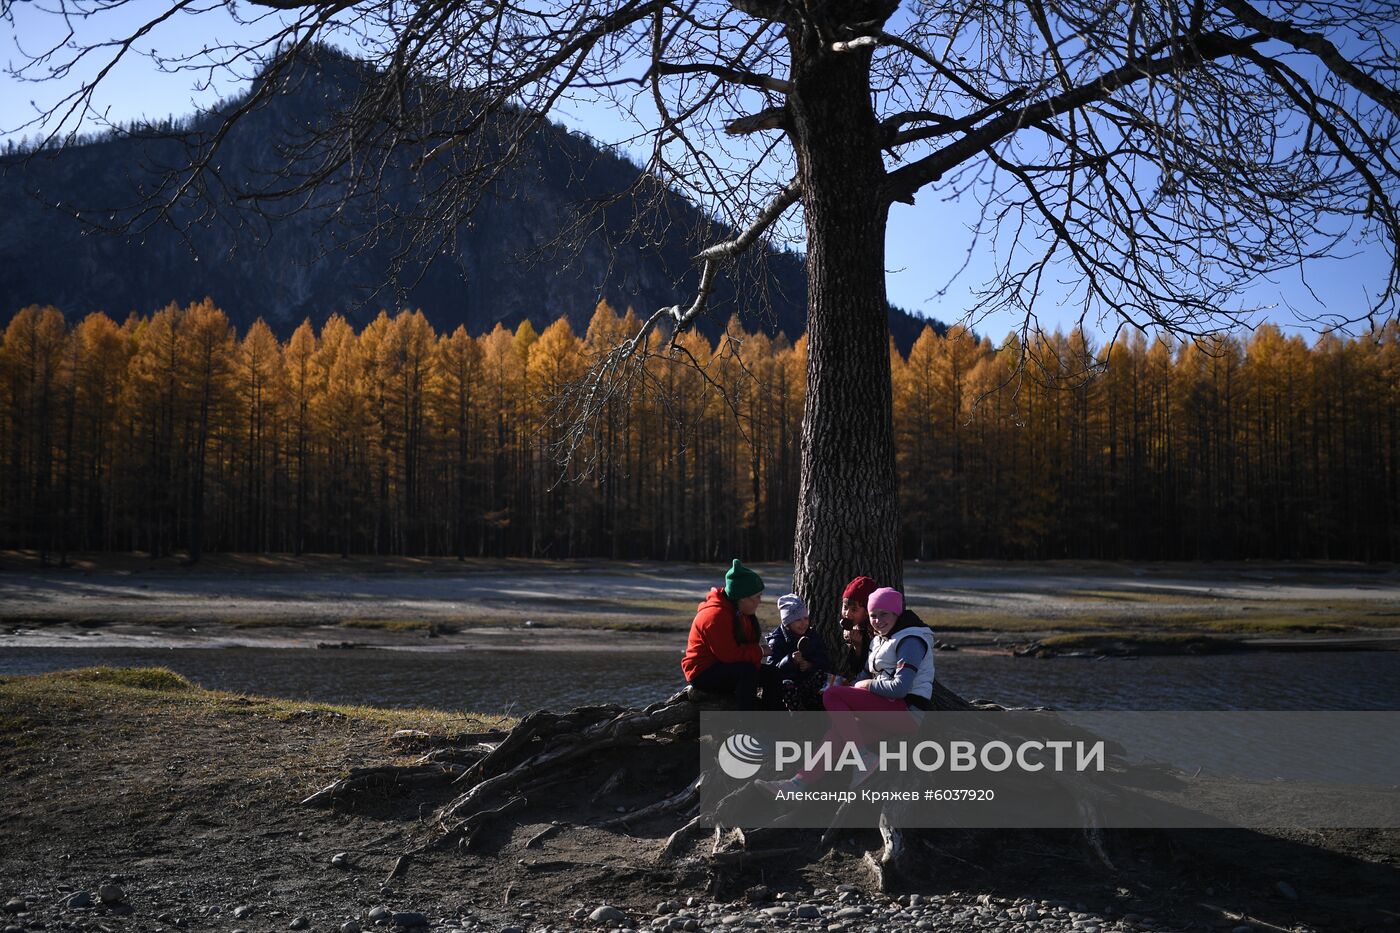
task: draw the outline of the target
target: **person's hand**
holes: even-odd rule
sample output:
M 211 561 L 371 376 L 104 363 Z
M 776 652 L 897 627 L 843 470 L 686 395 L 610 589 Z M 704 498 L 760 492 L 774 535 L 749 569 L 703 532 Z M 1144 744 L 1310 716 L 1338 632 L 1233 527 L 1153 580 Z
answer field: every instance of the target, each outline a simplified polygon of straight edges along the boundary
M 766 642 L 761 642 L 760 644 L 762 657 L 766 658 L 771 656 L 772 650 L 770 645 Z
M 805 672 L 811 669 L 812 664 L 803 657 L 801 651 L 795 651 L 792 655 L 793 660 L 798 666 L 801 671 Z
M 869 680 L 862 680 L 850 685 L 858 689 L 867 690 L 869 689 Z

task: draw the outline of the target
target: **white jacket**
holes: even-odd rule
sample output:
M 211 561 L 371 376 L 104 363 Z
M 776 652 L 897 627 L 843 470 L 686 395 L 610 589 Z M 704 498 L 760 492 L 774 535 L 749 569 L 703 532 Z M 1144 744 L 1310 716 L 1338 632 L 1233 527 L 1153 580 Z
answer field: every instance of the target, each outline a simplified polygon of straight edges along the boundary
M 900 643 L 909 637 L 922 640 L 926 647 L 925 655 L 918 665 L 914 680 L 909 693 L 927 699 L 931 699 L 935 673 L 934 633 L 920 621 L 902 628 L 898 628 L 886 636 L 875 635 L 872 639 L 866 669 L 873 676 L 885 675 L 892 678 L 896 676 L 898 661 L 897 654 Z

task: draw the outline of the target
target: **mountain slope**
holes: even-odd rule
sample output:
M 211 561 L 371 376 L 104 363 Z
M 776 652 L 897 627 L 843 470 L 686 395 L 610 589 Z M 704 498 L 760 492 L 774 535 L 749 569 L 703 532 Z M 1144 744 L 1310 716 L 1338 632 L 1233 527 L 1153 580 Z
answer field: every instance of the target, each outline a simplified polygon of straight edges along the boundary
M 628 201 L 609 207 L 566 256 L 547 248 L 586 205 L 624 189 L 638 176 L 638 167 L 557 126 L 545 124 L 530 147 L 495 184 L 443 251 L 426 263 L 412 261 L 394 281 L 395 230 L 369 241 L 357 239 L 377 215 L 364 203 L 313 205 L 270 222 L 184 203 L 174 211 L 174 225 L 156 224 L 129 236 L 87 233 L 77 215 L 106 222 L 152 189 L 159 167 L 188 164 L 188 153 L 172 134 L 152 132 L 112 137 L 62 150 L 0 159 L 0 323 L 30 303 L 53 304 L 73 318 L 101 309 L 116 317 L 211 296 L 241 330 L 261 316 L 284 338 L 305 317 L 318 324 L 337 311 L 360 326 L 384 308 L 421 308 L 439 332 L 465 325 L 473 334 L 528 319 L 541 328 L 563 315 L 581 332 L 599 298 L 644 313 L 690 298 L 696 279 L 696 233 L 711 225 L 694 205 L 668 193 L 651 237 L 626 236 L 634 214 Z M 362 66 L 330 50 L 319 50 L 290 90 L 236 124 L 220 152 L 218 171 L 233 189 L 252 186 L 279 166 L 274 140 L 287 129 L 315 125 L 366 76 Z M 797 336 L 805 329 L 805 276 L 799 257 L 768 249 L 750 258 L 738 278 L 751 284 L 739 290 L 728 276 L 716 285 L 710 318 L 700 326 L 712 336 L 736 310 L 750 327 Z M 892 307 L 890 324 L 897 343 L 906 350 L 926 322 Z M 383 200 L 411 210 L 408 174 L 389 173 Z

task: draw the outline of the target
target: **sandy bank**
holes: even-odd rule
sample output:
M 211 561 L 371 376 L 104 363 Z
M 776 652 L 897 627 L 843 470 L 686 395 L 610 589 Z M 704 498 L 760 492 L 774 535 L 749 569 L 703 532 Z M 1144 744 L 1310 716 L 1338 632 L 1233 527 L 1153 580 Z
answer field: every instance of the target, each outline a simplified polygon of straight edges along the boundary
M 698 600 L 719 578 L 719 567 L 641 562 L 477 561 L 219 555 L 194 567 L 118 555 L 79 557 L 67 568 L 42 567 L 32 553 L 0 553 L 0 644 L 89 644 L 248 645 L 303 647 L 343 642 L 428 649 L 471 646 L 666 650 L 683 636 Z M 1183 632 L 1265 642 L 1312 638 L 1320 648 L 1340 638 L 1365 647 L 1390 644 L 1400 629 L 1400 570 L 1387 566 L 1315 563 L 1277 565 L 949 562 L 906 566 L 907 598 L 945 639 L 967 649 L 1003 650 L 1057 635 L 1101 632 Z M 791 566 L 759 565 L 773 597 L 787 587 Z M 759 612 L 768 624 L 776 621 L 771 599 Z

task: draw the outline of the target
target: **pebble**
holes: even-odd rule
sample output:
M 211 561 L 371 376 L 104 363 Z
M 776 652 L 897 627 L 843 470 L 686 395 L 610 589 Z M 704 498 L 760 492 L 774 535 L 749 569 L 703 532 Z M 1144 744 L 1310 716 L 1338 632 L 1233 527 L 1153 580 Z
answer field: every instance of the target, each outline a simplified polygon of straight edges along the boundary
M 350 863 L 350 858 L 348 853 L 344 852 L 340 852 L 333 855 L 331 859 L 331 865 L 335 867 L 348 867 Z
M 84 908 L 92 906 L 93 900 L 90 893 L 84 890 L 69 895 L 61 902 L 63 907 L 68 908 Z M 24 909 L 22 900 L 20 910 Z
M 137 877 L 120 879 L 140 905 L 150 902 L 149 922 L 129 933 L 164 928 L 171 932 L 245 917 L 257 930 L 335 931 L 357 933 L 442 929 L 451 933 L 560 933 L 590 929 L 603 933 L 761 933 L 781 927 L 791 933 L 1092 933 L 1142 933 L 1164 929 L 1154 921 L 1124 909 L 1135 905 L 1131 897 L 1119 899 L 1117 909 L 1086 909 L 1086 905 L 964 892 L 934 895 L 886 895 L 852 885 L 816 890 L 800 883 L 788 890 L 757 886 L 768 895 L 751 901 L 747 885 L 734 893 L 738 899 L 727 904 L 708 897 L 681 897 L 648 902 L 642 912 L 629 918 L 630 905 L 512 901 L 508 913 L 492 922 L 487 919 L 500 903 L 470 896 L 457 911 L 445 915 L 399 912 L 388 906 L 346 903 L 341 920 L 317 919 L 284 906 L 285 913 L 272 909 L 295 891 L 267 886 L 224 895 L 248 897 L 248 902 L 212 904 L 214 898 L 180 890 L 178 884 Z M 8 922 L 26 933 L 81 933 L 107 914 L 99 909 L 97 917 L 80 912 L 59 914 L 59 905 L 84 893 L 97 904 L 96 882 L 116 886 L 117 880 L 98 876 L 91 891 L 76 891 L 71 886 L 19 891 L 0 897 L 0 933 Z M 1220 927 L 1219 933 L 1255 933 L 1241 918 Z M 1278 879 L 1263 890 L 1276 896 L 1287 893 Z M 132 908 L 125 901 L 107 909 L 128 914 Z M 132 922 L 147 914 L 139 908 Z
M 110 883 L 101 885 L 98 891 L 98 895 L 102 903 L 109 905 L 121 903 L 125 900 L 125 893 L 119 885 Z
M 617 908 L 609 905 L 602 905 L 592 911 L 588 918 L 595 923 L 614 923 L 622 921 L 626 919 L 626 914 Z

